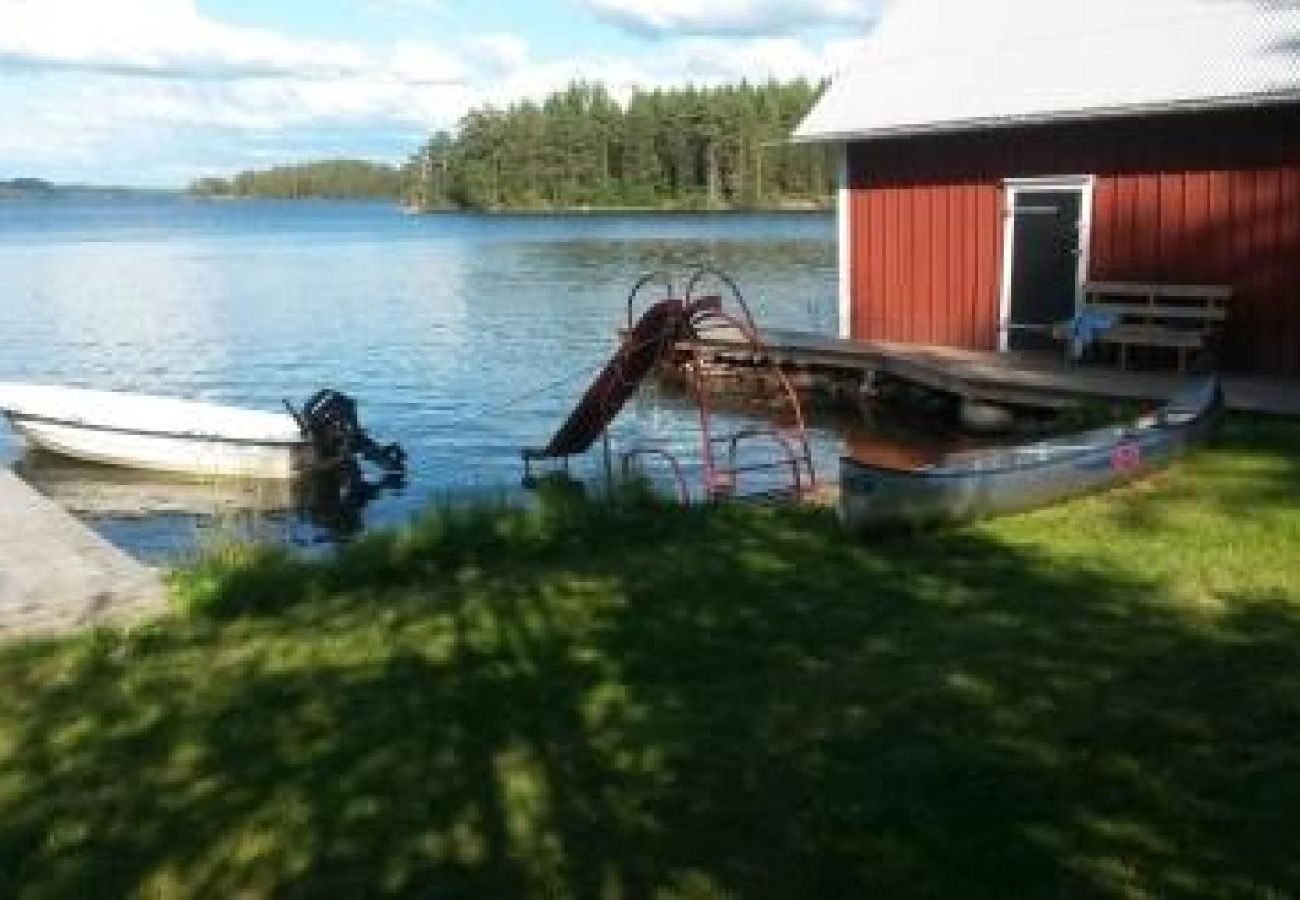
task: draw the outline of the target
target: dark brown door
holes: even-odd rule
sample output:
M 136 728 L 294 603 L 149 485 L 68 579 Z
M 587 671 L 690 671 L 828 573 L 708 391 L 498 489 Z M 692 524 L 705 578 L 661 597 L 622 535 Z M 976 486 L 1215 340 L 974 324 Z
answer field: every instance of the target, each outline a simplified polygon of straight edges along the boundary
M 1013 235 L 1011 283 L 1008 323 L 1008 348 L 1015 350 L 1049 350 L 1059 346 L 1051 335 L 1052 325 L 1071 319 L 1075 313 L 1078 283 L 1083 190 L 1021 190 L 1013 191 L 1015 221 Z

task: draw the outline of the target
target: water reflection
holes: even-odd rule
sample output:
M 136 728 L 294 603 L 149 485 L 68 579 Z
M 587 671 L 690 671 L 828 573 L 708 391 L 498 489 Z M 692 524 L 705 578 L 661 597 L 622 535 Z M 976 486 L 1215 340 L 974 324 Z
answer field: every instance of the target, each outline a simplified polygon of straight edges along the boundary
M 335 543 L 358 533 L 365 525 L 364 511 L 370 503 L 404 486 L 401 475 L 368 475 L 359 480 L 323 472 L 294 481 L 229 478 L 198 478 L 86 463 L 37 449 L 29 449 L 12 465 L 16 473 L 45 496 L 72 513 L 97 522 L 110 522 L 119 533 L 149 533 L 146 520 L 188 521 L 191 534 L 176 534 L 175 549 L 183 549 L 199 533 L 232 538 L 263 538 L 292 543 Z
M 645 216 L 402 216 L 389 207 L 353 204 L 203 204 L 158 198 L 49 205 L 6 204 L 0 224 L 0 380 L 41 381 L 209 399 L 270 411 L 331 385 L 358 397 L 365 427 L 405 445 L 412 463 L 406 488 L 380 492 L 353 521 L 323 522 L 255 496 L 251 506 L 289 540 L 306 543 L 355 527 L 399 523 L 438 498 L 498 492 L 519 482 L 519 448 L 545 442 L 586 388 L 591 374 L 615 351 L 629 286 L 643 271 L 710 261 L 731 270 L 767 327 L 830 328 L 836 305 L 834 219 L 825 215 Z M 113 539 L 132 549 L 193 542 L 193 517 L 218 517 L 243 502 L 207 493 L 136 485 L 115 477 L 98 481 L 98 513 L 86 498 L 77 501 Z M 616 444 L 626 447 L 642 440 L 646 429 L 690 451 L 698 444 L 695 410 L 650 396 L 612 429 Z M 842 433 L 828 427 L 813 433 L 820 471 L 829 471 L 843 447 Z M 12 434 L 0 427 L 0 463 L 22 452 Z M 575 475 L 600 479 L 600 459 L 577 460 Z M 742 425 L 753 413 L 727 413 Z
M 98 517 L 132 518 L 157 514 L 202 516 L 214 519 L 245 512 L 280 513 L 294 511 L 301 502 L 302 487 L 293 482 L 230 478 L 206 479 L 175 477 L 130 469 L 85 463 L 36 449 L 30 449 L 13 465 L 17 474 L 59 505 L 77 514 Z

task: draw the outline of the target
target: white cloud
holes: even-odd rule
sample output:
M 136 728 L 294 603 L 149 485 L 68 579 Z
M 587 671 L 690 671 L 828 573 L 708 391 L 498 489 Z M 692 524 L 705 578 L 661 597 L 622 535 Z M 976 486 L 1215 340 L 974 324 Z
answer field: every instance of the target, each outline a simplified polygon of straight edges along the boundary
M 528 63 L 530 53 L 528 43 L 517 35 L 499 32 L 474 36 L 466 42 L 468 50 L 476 57 L 494 69 L 500 71 L 508 71 L 520 69 Z
M 363 71 L 368 63 L 366 55 L 356 48 L 340 42 L 293 40 L 268 31 L 226 25 L 201 16 L 192 0 L 132 0 L 122 3 L 86 3 L 75 0 L 0 0 L 0 65 L 24 68 L 65 68 L 126 75 L 203 78 L 314 77 L 338 77 Z
M 471 77 L 469 66 L 460 58 L 437 45 L 420 41 L 404 41 L 395 46 L 386 64 L 379 67 L 372 67 L 367 74 L 373 77 L 388 78 L 407 84 L 416 86 L 462 84 Z
M 377 10 L 396 11 L 396 12 L 428 14 L 442 11 L 443 5 L 442 0 L 366 0 L 367 5 Z
M 430 129 L 451 127 L 472 107 L 540 98 L 576 79 L 603 81 L 620 97 L 634 88 L 829 74 L 855 42 L 813 42 L 792 37 L 665 39 L 656 53 L 633 56 L 602 53 L 556 59 L 535 59 L 527 42 L 515 34 L 493 33 L 435 41 L 404 41 L 384 46 L 339 40 L 304 40 L 271 30 L 232 26 L 202 14 L 191 0 L 125 0 L 115 3 L 68 0 L 0 0 L 0 174 L 48 174 L 63 180 L 164 184 L 178 172 L 204 173 L 323 155 L 372 155 L 395 159 L 414 149 Z
M 49 96 L 51 109 L 66 110 L 74 121 L 124 128 L 139 122 L 265 130 L 311 122 L 374 121 L 420 124 L 459 116 L 475 73 L 473 63 L 461 54 L 429 42 L 404 40 L 382 51 L 345 41 L 304 40 L 261 29 L 231 26 L 201 15 L 192 0 L 135 0 L 114 4 L 59 0 L 0 0 L 0 72 L 9 70 L 0 87 L 13 89 L 23 76 Z M 506 52 L 505 35 L 497 36 L 498 52 Z
M 772 35 L 788 34 L 822 26 L 865 26 L 872 21 L 878 5 L 872 0 L 713 0 L 704 4 L 698 0 L 583 0 L 584 4 L 600 18 L 634 33 L 659 37 L 671 36 Z
M 816 78 L 830 73 L 833 63 L 829 58 L 831 48 L 837 57 L 843 50 L 840 41 L 818 49 L 796 38 L 774 37 L 739 41 L 710 38 L 692 38 L 677 41 L 672 52 L 678 66 L 684 71 L 699 73 L 700 79 L 707 82 L 731 82 L 743 79 L 756 80 L 773 79 L 788 80 L 800 77 Z

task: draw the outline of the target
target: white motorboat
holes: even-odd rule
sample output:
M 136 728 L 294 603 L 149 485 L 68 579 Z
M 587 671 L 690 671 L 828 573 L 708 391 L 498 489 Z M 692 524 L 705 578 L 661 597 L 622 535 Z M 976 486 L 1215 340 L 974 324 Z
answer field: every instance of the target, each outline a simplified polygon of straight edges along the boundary
M 90 462 L 189 475 L 285 480 L 299 476 L 312 462 L 312 446 L 295 416 L 285 412 L 264 412 L 200 402 L 129 393 L 43 385 L 0 383 L 0 410 L 29 443 L 47 451 Z

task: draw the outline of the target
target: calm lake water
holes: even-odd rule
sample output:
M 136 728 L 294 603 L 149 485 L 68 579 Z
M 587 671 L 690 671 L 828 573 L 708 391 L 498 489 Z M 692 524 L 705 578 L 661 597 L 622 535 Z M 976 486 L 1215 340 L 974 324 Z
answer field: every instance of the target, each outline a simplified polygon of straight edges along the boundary
M 401 522 L 434 498 L 517 489 L 520 447 L 543 445 L 614 348 L 628 288 L 642 271 L 713 263 L 735 274 L 763 325 L 833 330 L 835 302 L 834 219 L 825 215 L 406 216 L 386 205 L 315 202 L 195 202 L 177 196 L 103 200 L 0 201 L 0 378 L 179 395 L 277 410 L 283 397 L 299 403 L 318 388 L 333 385 L 360 398 L 363 422 L 377 438 L 401 442 L 413 465 L 406 488 L 381 494 L 364 512 L 364 525 Z M 0 461 L 17 464 L 33 482 L 86 515 L 110 539 L 146 557 L 166 558 L 189 552 L 216 521 L 228 525 L 236 508 L 289 505 L 270 490 L 175 483 L 27 458 L 13 433 L 0 425 Z M 614 432 L 616 443 L 664 437 L 690 449 L 696 435 L 692 413 L 651 388 L 627 409 Z M 304 544 L 330 539 L 333 524 L 299 514 L 270 514 L 251 520 L 277 538 Z M 813 434 L 824 471 L 843 448 L 839 432 L 829 427 Z

